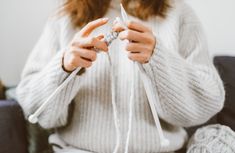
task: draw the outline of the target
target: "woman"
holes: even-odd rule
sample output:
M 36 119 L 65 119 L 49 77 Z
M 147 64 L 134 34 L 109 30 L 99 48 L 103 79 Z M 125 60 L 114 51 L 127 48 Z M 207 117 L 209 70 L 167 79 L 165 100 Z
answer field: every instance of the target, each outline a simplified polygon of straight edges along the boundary
M 49 20 L 39 41 L 30 56 L 23 72 L 22 79 L 18 87 L 18 95 L 19 101 L 27 117 L 36 111 L 66 78 L 78 67 L 85 68 L 85 72 L 81 72 L 58 94 L 53 99 L 39 116 L 39 124 L 46 129 L 56 128 L 56 133 L 49 138 L 55 152 L 94 152 L 105 153 L 118 152 L 125 152 L 125 141 L 127 136 L 129 105 L 131 90 L 132 74 L 136 77 L 134 85 L 135 100 L 131 133 L 128 148 L 131 153 L 173 152 L 181 148 L 187 140 L 187 135 L 183 128 L 201 124 L 205 122 L 223 108 L 224 92 L 222 83 L 208 55 L 207 44 L 200 24 L 192 9 L 181 0 L 138 0 L 134 1 L 128 0 L 121 0 L 130 17 L 131 22 L 127 23 L 127 29 L 122 28 L 117 22 L 113 26 L 111 20 L 120 15 L 119 0 L 67 0 L 63 8 L 63 15 L 53 17 Z M 164 147 L 160 146 L 159 136 L 157 132 L 140 75 L 140 71 L 133 73 L 132 60 L 141 63 L 153 84 L 158 90 L 159 101 L 156 102 L 164 134 L 170 142 L 170 146 Z M 112 28 L 115 32 L 120 30 L 119 39 L 114 41 L 109 48 L 102 40 L 104 34 Z M 117 136 L 114 122 L 112 101 L 116 100 L 120 129 L 120 135 L 119 146 L 116 141 Z M 110 92 L 112 79 L 110 73 L 115 76 L 115 93 Z M 112 67 L 110 64 L 105 52 L 109 53 L 112 63 Z M 97 53 L 94 48 L 98 49 L 102 52 Z

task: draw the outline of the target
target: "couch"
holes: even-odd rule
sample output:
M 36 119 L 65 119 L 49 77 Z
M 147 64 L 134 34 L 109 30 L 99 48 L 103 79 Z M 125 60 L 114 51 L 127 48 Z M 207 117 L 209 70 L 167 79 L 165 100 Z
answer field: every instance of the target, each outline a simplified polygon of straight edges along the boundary
M 47 140 L 48 134 L 52 131 L 46 131 L 42 129 L 36 125 L 32 125 L 25 121 L 22 110 L 16 101 L 12 100 L 2 100 L 0 103 L 0 134 L 1 138 L 0 141 L 0 153 L 47 153 L 51 152 L 48 145 Z M 223 56 L 218 56 L 214 58 L 214 63 L 224 83 L 226 92 L 226 98 L 225 105 L 222 111 L 215 116 L 209 121 L 203 125 L 195 127 L 188 128 L 187 130 L 190 136 L 194 133 L 196 129 L 202 126 L 210 124 L 222 124 L 228 126 L 235 131 L 235 80 L 235 57 Z

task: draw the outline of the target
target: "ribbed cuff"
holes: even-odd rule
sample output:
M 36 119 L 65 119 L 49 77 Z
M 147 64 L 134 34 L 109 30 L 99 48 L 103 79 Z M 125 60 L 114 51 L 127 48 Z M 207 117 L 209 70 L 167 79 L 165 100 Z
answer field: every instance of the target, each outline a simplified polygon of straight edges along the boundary
M 64 52 L 60 51 L 53 57 L 53 58 L 49 64 L 48 63 L 46 70 L 47 68 L 46 73 L 49 74 L 47 73 L 52 74 L 54 74 L 52 75 L 56 78 L 53 78 L 57 81 L 56 82 L 58 85 L 62 83 L 70 74 L 70 73 L 64 71 L 62 67 L 62 61 Z
M 156 45 L 154 49 L 153 53 L 148 63 L 143 64 L 143 67 L 147 74 L 150 75 L 151 78 L 154 78 L 153 66 L 156 66 L 156 60 L 157 62 L 160 57 L 158 56 L 161 56 L 162 53 L 161 53 L 163 50 L 160 43 Z

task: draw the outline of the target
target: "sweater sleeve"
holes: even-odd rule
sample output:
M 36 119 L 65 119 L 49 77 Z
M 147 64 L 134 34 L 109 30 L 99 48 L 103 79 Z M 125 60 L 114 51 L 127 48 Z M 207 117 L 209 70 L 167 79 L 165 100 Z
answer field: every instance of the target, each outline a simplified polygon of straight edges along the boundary
M 17 97 L 20 104 L 23 109 L 26 116 L 27 117 L 35 112 L 57 88 L 67 78 L 69 74 L 63 71 L 62 64 L 62 60 L 63 52 L 59 45 L 59 25 L 56 20 L 49 20 L 44 29 L 43 33 L 35 47 L 31 53 L 28 59 L 22 74 L 21 82 L 19 84 L 17 88 Z M 68 109 L 69 105 L 76 94 L 78 90 L 76 84 L 79 78 L 75 77 L 63 90 L 54 97 L 47 106 L 45 110 L 41 113 L 38 119 L 40 125 L 44 128 L 52 128 L 59 127 L 65 125 L 67 121 Z
M 156 105 L 159 110 L 159 116 L 164 120 L 176 126 L 187 127 L 204 123 L 221 110 L 223 106 L 225 94 L 223 84 L 208 54 L 207 43 L 202 29 L 200 23 L 192 10 L 189 6 L 185 5 L 181 16 L 181 23 L 179 37 L 179 48 L 175 50 L 167 49 L 159 39 L 153 55 L 151 58 L 149 63 L 143 65 L 146 72 L 151 79 L 157 89 L 160 101 Z

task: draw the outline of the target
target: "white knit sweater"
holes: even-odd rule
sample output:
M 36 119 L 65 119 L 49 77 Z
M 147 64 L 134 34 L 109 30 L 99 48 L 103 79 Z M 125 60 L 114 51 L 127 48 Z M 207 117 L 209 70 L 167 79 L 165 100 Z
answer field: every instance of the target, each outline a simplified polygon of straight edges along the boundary
M 164 148 L 160 147 L 159 138 L 150 109 L 147 97 L 140 76 L 140 71 L 136 72 L 135 93 L 135 100 L 133 116 L 133 122 L 130 140 L 129 149 L 129 153 L 148 153 L 167 152 L 174 151 L 182 147 L 186 141 L 187 135 L 183 128 L 204 123 L 210 118 L 222 109 L 224 100 L 224 90 L 223 85 L 208 55 L 207 45 L 205 37 L 200 24 L 192 9 L 181 0 L 172 0 L 172 6 L 165 20 L 154 17 L 143 23 L 151 27 L 156 36 L 158 43 L 155 48 L 154 53 L 149 63 L 143 65 L 147 74 L 158 91 L 158 95 L 160 99 L 156 104 L 161 121 L 165 136 L 170 140 L 170 146 Z M 102 153 L 111 153 L 115 145 L 115 138 L 116 136 L 113 117 L 110 70 L 109 63 L 107 57 L 104 53 L 100 53 L 97 58 L 92 67 L 87 69 L 83 75 L 77 76 L 57 95 L 53 99 L 39 117 L 39 124 L 45 128 L 58 128 L 56 133 L 63 142 L 74 148 Z M 58 86 L 70 75 L 62 70 L 62 55 L 74 35 L 79 29 L 72 28 L 69 17 L 54 17 L 49 20 L 39 41 L 32 52 L 27 62 L 22 75 L 22 80 L 18 86 L 17 91 L 19 102 L 27 116 L 35 112 Z M 109 50 L 114 67 L 114 72 L 116 76 L 115 88 L 116 90 L 115 97 L 117 105 L 118 116 L 120 120 L 121 132 L 121 144 L 118 152 L 123 153 L 128 123 L 128 116 L 131 87 L 132 63 L 127 57 L 125 50 L 125 42 L 117 40 L 111 44 Z M 112 7 L 117 4 L 114 2 L 105 16 L 113 20 L 116 16 L 120 16 L 120 10 L 116 7 Z M 98 29 L 91 34 L 94 36 L 101 33 L 107 33 L 110 29 L 111 23 Z M 69 117 L 69 124 L 67 125 L 70 105 L 73 100 L 74 108 L 73 115 Z M 132 16 L 131 19 L 138 20 Z

